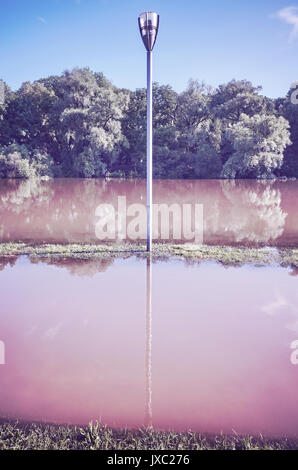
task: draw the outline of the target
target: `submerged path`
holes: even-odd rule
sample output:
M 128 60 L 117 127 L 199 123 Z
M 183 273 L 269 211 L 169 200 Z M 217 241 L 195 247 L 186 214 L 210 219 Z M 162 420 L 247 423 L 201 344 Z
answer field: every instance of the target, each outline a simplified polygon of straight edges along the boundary
M 251 264 L 255 266 L 262 266 L 275 265 L 287 267 L 298 268 L 298 248 L 260 248 L 240 246 L 235 247 L 229 246 L 218 246 L 187 244 L 153 244 L 152 257 L 153 260 L 157 260 L 174 258 L 178 259 L 196 261 L 216 261 L 228 265 L 234 265 Z M 22 255 L 26 255 L 35 258 L 79 259 L 84 260 L 108 258 L 125 258 L 133 256 L 142 257 L 148 257 L 145 245 L 131 244 L 46 244 L 6 243 L 0 243 L 0 258 L 5 259 L 14 258 Z

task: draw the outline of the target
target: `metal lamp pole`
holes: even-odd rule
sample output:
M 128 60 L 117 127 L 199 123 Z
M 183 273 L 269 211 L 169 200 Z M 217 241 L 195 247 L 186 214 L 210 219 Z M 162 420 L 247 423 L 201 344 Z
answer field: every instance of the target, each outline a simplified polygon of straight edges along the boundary
M 159 26 L 159 14 L 152 12 L 145 12 L 140 15 L 138 19 L 140 33 L 147 52 L 147 252 L 151 252 L 152 244 L 152 51 L 155 44 Z
M 147 51 L 147 155 L 146 159 L 147 163 L 147 195 L 146 199 L 147 203 L 147 251 L 151 253 L 152 243 L 152 51 Z

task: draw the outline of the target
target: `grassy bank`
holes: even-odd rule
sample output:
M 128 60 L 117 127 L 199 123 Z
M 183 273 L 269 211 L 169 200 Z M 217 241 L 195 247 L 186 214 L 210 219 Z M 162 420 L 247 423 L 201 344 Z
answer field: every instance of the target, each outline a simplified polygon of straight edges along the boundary
M 181 245 L 169 244 L 157 244 L 153 245 L 152 256 L 153 260 L 173 258 L 194 261 L 216 261 L 226 265 L 235 265 L 252 264 L 256 266 L 278 265 L 285 266 L 298 267 L 298 249 L 294 248 L 263 248 L 220 246 L 199 245 L 189 244 Z M 127 258 L 132 256 L 143 257 L 147 256 L 144 245 L 122 244 L 99 244 L 95 245 L 87 244 L 46 244 L 32 245 L 24 243 L 0 243 L 0 256 L 3 260 L 23 255 L 27 255 L 35 259 L 71 259 L 92 260 L 96 259 Z
M 215 436 L 189 432 L 180 433 L 155 431 L 150 428 L 135 430 L 116 430 L 96 424 L 84 427 L 41 424 L 31 424 L 3 421 L 0 425 L 0 450 L 69 450 L 73 449 L 84 450 L 291 450 L 298 449 L 298 440 L 288 439 L 268 439 L 262 436 L 255 437 L 251 436 L 227 435 L 222 434 Z

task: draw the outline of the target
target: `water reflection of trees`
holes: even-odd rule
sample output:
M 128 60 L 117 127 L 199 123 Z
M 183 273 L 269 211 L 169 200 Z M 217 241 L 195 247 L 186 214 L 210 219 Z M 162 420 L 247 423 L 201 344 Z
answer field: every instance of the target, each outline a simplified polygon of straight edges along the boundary
M 0 257 L 0 271 L 2 271 L 8 266 L 13 267 L 15 265 L 18 258 L 18 256 L 13 256 L 15 257 Z
M 281 191 L 273 187 L 272 183 L 263 181 L 257 181 L 252 184 L 246 181 L 246 186 L 230 181 L 226 180 L 221 182 L 223 192 L 230 204 L 231 216 L 225 222 L 225 230 L 233 233 L 236 242 L 247 242 L 266 243 L 282 236 L 284 230 L 287 214 L 281 209 Z
M 0 241 L 25 241 L 67 243 L 93 243 L 98 241 L 95 234 L 95 225 L 98 219 L 95 215 L 96 207 L 102 203 L 112 204 L 117 208 L 118 196 L 126 196 L 128 205 L 138 202 L 145 204 L 146 198 L 145 180 L 116 180 L 108 181 L 101 179 L 58 179 L 49 181 L 31 180 L 0 180 Z M 204 204 L 204 243 L 211 244 L 276 244 L 282 246 L 288 243 L 295 244 L 298 236 L 298 225 L 294 215 L 293 196 L 298 192 L 298 182 L 280 182 L 244 180 L 231 181 L 227 180 L 154 180 L 153 199 L 155 203 Z M 291 220 L 287 231 L 287 220 Z
M 102 273 L 107 271 L 109 267 L 114 263 L 114 259 L 110 258 L 85 260 L 87 259 L 68 258 L 64 259 L 56 258 L 44 258 L 43 259 L 31 258 L 30 260 L 32 264 L 36 264 L 40 262 L 47 265 L 51 266 L 55 266 L 61 268 L 66 268 L 69 274 L 74 275 L 85 277 L 91 277 L 98 273 Z
M 13 268 L 19 259 L 25 256 L 33 265 L 42 264 L 49 266 L 53 266 L 57 268 L 66 269 L 69 274 L 75 276 L 88 277 L 92 277 L 98 273 L 104 273 L 113 265 L 115 260 L 120 260 L 124 261 L 130 257 L 129 255 L 113 257 L 106 257 L 102 258 L 97 256 L 91 259 L 77 258 L 71 256 L 67 257 L 60 256 L 39 256 L 17 255 L 15 256 L 4 256 L 0 257 L 0 272 L 5 270 L 6 267 Z M 172 263 L 173 259 L 178 260 L 187 268 L 191 268 L 205 263 L 206 260 L 199 258 L 176 258 L 170 257 L 159 256 L 152 258 L 152 263 Z M 219 259 L 215 258 L 213 262 L 225 269 L 239 269 L 248 263 L 253 266 L 256 262 L 247 260 L 239 261 L 224 259 Z M 280 266 L 284 268 L 289 268 L 288 272 L 290 276 L 298 276 L 298 267 L 290 262 L 292 260 L 286 261 L 282 259 L 282 253 L 280 253 L 281 257 L 280 262 Z M 147 260 L 146 254 L 140 252 L 133 255 L 140 260 Z M 209 261 L 213 261 L 211 257 Z
M 35 265 L 41 263 L 50 266 L 54 266 L 60 268 L 65 268 L 70 275 L 85 276 L 91 277 L 98 273 L 103 273 L 107 271 L 109 267 L 113 265 L 114 261 L 114 258 L 92 259 L 64 258 L 46 257 L 48 258 L 29 257 L 30 263 Z M 16 264 L 17 260 L 22 256 L 20 255 L 16 256 L 10 257 L 0 257 L 0 271 L 2 271 L 7 267 L 13 268 Z
M 1 210 L 6 209 L 17 214 L 23 213 L 31 209 L 32 205 L 43 205 L 48 203 L 53 193 L 48 184 L 41 180 L 37 179 L 18 180 L 0 180 L 0 196 Z
M 296 267 L 292 266 L 291 269 L 290 273 L 289 274 L 294 277 L 297 276 L 298 276 L 298 267 Z

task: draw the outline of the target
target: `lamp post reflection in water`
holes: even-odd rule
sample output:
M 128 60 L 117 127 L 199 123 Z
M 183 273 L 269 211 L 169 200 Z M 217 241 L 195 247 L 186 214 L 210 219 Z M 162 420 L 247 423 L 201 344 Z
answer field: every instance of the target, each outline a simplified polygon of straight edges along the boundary
M 152 426 L 152 262 L 151 255 L 147 258 L 146 265 L 146 401 L 145 424 L 147 426 Z

